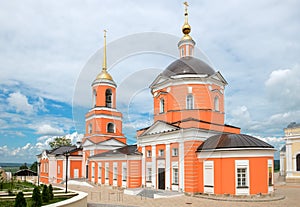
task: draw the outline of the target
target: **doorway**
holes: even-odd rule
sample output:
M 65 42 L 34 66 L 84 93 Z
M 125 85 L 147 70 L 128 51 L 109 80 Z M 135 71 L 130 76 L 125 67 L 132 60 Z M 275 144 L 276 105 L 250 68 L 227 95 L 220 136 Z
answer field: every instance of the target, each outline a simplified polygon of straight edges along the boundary
M 165 190 L 165 168 L 158 168 L 158 189 L 161 189 Z

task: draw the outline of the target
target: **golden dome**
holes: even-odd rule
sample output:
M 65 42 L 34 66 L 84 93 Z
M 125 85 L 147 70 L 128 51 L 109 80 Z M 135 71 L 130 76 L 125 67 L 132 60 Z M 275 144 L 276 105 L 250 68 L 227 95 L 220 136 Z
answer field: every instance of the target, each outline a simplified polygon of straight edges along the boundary
M 98 74 L 96 78 L 96 80 L 103 79 L 109 80 L 113 81 L 113 79 L 111 75 L 105 70 L 102 70 L 101 73 Z
M 184 15 L 185 17 L 185 21 L 182 27 L 182 31 L 184 35 L 185 36 L 181 39 L 184 40 L 189 40 L 193 39 L 189 36 L 189 34 L 191 31 L 191 27 L 188 22 L 188 9 L 187 11 L 188 3 L 186 2 L 184 2 L 185 7 L 185 11 Z

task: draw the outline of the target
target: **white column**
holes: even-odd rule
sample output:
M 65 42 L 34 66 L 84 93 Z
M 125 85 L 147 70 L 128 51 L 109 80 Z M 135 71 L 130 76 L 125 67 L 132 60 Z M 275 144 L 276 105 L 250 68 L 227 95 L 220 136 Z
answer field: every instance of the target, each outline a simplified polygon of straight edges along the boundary
M 154 188 L 155 190 L 156 188 L 156 184 L 157 182 L 156 179 L 157 181 L 156 177 L 157 179 L 156 168 L 157 168 L 156 163 L 156 145 L 152 145 L 152 154 L 151 152 L 152 156 L 152 185 Z
M 166 162 L 165 169 L 166 177 L 166 181 L 165 179 L 166 186 L 165 186 L 167 190 L 170 190 L 170 176 L 171 178 L 170 173 L 170 144 L 166 144 Z
M 184 142 L 180 142 L 179 145 L 179 191 L 184 191 L 184 152 L 185 154 L 184 149 Z
M 286 160 L 287 168 L 286 172 L 287 170 L 286 176 L 288 177 L 292 176 L 292 148 L 291 143 L 287 143 L 286 146 Z
M 86 178 L 86 164 L 85 155 L 85 151 L 83 151 L 82 156 L 83 160 L 82 161 L 82 177 L 85 178 Z
M 143 153 L 142 158 L 142 185 L 145 186 L 146 185 L 145 178 L 145 164 L 146 150 L 144 145 L 142 148 L 142 155 Z

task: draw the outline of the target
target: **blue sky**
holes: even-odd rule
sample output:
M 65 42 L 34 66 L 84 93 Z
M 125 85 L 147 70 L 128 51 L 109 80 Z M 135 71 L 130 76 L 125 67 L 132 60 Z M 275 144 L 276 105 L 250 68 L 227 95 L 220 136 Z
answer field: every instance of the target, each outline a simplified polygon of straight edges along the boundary
M 85 112 L 89 109 L 91 101 L 90 85 L 101 68 L 102 61 L 103 29 L 108 29 L 108 62 L 109 70 L 118 85 L 118 108 L 124 115 L 123 129 L 130 142 L 135 142 L 135 130 L 149 125 L 152 121 L 152 99 L 148 87 L 155 77 L 177 57 L 176 43 L 182 35 L 180 29 L 183 23 L 183 1 L 128 1 L 124 0 L 108 1 L 74 1 L 24 0 L 21 5 L 17 0 L 8 1 L 0 0 L 0 162 L 33 162 L 36 155 L 46 148 L 53 137 L 65 135 L 74 141 L 82 139 Z M 207 56 L 216 71 L 220 71 L 229 84 L 226 88 L 226 123 L 241 127 L 243 132 L 258 137 L 280 148 L 283 143 L 283 128 L 293 121 L 300 122 L 300 56 L 300 10 L 300 2 L 296 0 L 281 1 L 277 0 L 247 0 L 243 1 L 229 0 L 225 3 L 215 0 L 191 0 L 189 10 L 189 21 L 192 27 L 191 35 L 196 42 L 196 46 L 202 51 L 197 56 Z M 148 42 L 146 37 L 152 35 L 146 32 L 153 32 L 155 38 Z M 152 51 L 147 51 L 148 46 L 157 46 Z M 170 36 L 170 40 L 163 39 Z

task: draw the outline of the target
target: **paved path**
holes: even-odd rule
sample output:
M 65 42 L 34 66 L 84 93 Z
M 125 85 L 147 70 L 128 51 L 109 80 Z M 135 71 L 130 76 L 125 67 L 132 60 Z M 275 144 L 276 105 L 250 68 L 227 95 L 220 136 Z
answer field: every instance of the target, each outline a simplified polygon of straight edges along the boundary
M 74 185 L 70 185 L 69 188 L 72 189 L 87 192 L 88 194 L 88 207 L 155 207 L 161 207 L 165 206 L 172 207 L 183 207 L 187 206 L 192 207 L 218 207 L 222 206 L 227 207 L 237 206 L 254 207 L 264 207 L 268 206 L 273 207 L 289 207 L 300 206 L 300 184 L 296 185 L 287 185 L 283 182 L 278 182 L 275 186 L 275 192 L 280 195 L 284 195 L 287 197 L 285 199 L 277 201 L 259 202 L 247 202 L 225 201 L 219 201 L 202 198 L 191 197 L 189 196 L 182 196 L 171 198 L 163 198 L 157 199 L 147 198 L 136 196 L 125 195 L 121 192 L 117 190 L 114 190 L 109 187 L 103 187 L 98 186 L 90 187 Z

